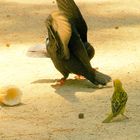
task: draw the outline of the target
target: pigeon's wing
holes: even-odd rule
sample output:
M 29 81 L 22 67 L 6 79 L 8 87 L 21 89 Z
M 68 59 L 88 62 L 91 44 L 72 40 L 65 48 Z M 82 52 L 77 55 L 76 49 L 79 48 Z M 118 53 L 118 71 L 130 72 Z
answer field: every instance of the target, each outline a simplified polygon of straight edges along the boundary
M 63 13 L 64 12 L 56 11 L 54 12 L 48 16 L 47 20 L 46 21 L 46 25 L 48 30 L 49 40 L 51 44 L 51 40 L 54 41 L 55 41 L 57 52 L 60 54 L 58 54 L 61 58 L 68 59 L 69 59 L 70 55 L 69 49 L 68 46 L 71 36 L 72 31 L 71 30 L 71 25 L 68 21 L 68 20 Z M 51 39 L 52 38 L 54 39 Z
M 80 34 L 78 34 L 76 29 L 72 27 L 72 34 L 69 44 L 69 49 L 70 49 L 72 54 L 74 54 L 77 59 L 81 61 L 81 62 L 86 68 L 90 70 L 92 69 L 89 59 L 88 54 L 82 40 L 81 39 L 79 35 Z
M 111 82 L 111 77 L 107 75 L 95 70 L 96 69 L 93 69 L 90 63 L 89 57 L 86 49 L 83 43 L 83 42 L 80 37 L 78 33 L 77 34 L 77 30 L 73 27 L 72 28 L 72 34 L 69 44 L 69 48 L 72 54 L 76 56 L 75 57 L 79 60 L 80 60 L 80 61 L 86 69 L 87 70 L 90 72 L 92 71 L 93 76 L 95 81 L 94 80 L 94 84 L 96 80 L 97 85 L 98 84 L 106 85 L 110 80 Z
M 79 33 L 81 38 L 83 42 L 87 42 L 87 29 L 88 31 L 87 25 L 79 9 L 75 3 L 74 0 L 56 0 L 58 7 L 61 11 L 63 11 L 66 16 L 73 25 L 74 23 L 74 27 L 75 25 L 78 32 Z

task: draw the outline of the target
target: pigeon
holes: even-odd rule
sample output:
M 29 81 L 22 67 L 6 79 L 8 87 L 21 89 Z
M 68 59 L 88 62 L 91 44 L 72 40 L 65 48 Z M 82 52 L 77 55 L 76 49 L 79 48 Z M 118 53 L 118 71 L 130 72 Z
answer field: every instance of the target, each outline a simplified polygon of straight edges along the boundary
M 87 40 L 87 25 L 79 9 L 73 0 L 56 0 L 58 6 L 58 10 L 52 12 L 47 18 L 45 24 L 46 22 L 46 27 L 48 32 L 48 36 L 46 48 L 49 55 L 55 67 L 63 76 L 64 77 L 59 80 L 60 85 L 64 83 L 64 82 L 68 77 L 70 73 L 72 73 L 83 76 L 94 84 L 97 85 L 105 85 L 109 82 L 111 81 L 111 77 L 98 71 L 93 68 L 92 67 L 90 63 L 91 58 L 94 56 L 95 51 L 94 49 Z

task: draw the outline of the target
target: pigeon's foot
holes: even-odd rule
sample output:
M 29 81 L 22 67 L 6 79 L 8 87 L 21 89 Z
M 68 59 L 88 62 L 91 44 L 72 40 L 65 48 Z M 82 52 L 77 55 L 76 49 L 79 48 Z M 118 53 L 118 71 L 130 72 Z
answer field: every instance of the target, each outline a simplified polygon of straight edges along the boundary
M 63 86 L 66 80 L 65 78 L 62 78 L 56 82 L 56 83 L 50 86 L 54 87 L 58 87 Z
M 81 75 L 78 75 L 74 76 L 75 79 L 80 80 L 84 80 L 85 78 L 85 77 Z

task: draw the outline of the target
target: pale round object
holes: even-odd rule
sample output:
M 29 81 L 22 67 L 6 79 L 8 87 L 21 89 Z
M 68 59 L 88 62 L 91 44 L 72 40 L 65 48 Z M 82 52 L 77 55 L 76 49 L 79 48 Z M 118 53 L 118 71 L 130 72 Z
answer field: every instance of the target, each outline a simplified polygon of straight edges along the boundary
M 11 85 L 3 87 L 0 89 L 0 102 L 6 105 L 11 106 L 17 105 L 21 103 L 21 99 L 22 93 L 20 89 L 15 86 Z

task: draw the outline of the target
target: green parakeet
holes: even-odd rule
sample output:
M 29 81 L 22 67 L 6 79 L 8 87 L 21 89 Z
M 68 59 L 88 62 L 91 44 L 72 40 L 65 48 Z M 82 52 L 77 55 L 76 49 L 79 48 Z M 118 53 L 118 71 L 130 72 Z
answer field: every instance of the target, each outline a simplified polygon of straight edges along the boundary
M 113 85 L 114 83 L 114 92 L 111 99 L 111 105 L 112 113 L 102 122 L 105 123 L 109 123 L 112 119 L 120 114 L 126 117 L 127 118 L 124 114 L 124 112 L 126 104 L 128 98 L 127 94 L 123 88 L 122 85 L 121 81 L 119 79 L 115 79 L 117 80 L 114 80 Z

